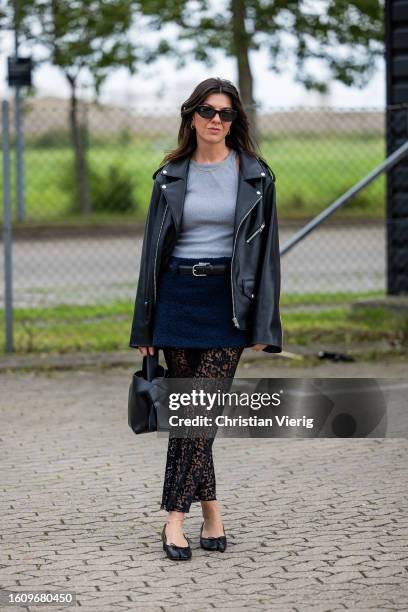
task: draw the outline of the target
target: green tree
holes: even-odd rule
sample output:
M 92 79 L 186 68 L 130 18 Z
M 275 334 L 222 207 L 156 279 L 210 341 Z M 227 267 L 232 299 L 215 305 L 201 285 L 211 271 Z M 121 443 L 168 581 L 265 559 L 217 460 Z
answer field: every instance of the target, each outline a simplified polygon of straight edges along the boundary
M 250 52 L 262 49 L 268 50 L 270 59 L 270 70 L 280 73 L 287 68 L 289 58 L 294 57 L 296 66 L 295 81 L 303 84 L 306 89 L 326 92 L 331 79 L 347 84 L 362 87 L 368 83 L 376 68 L 376 57 L 383 54 L 383 6 L 379 0 L 318 0 L 311 2 L 304 0 L 231 0 L 211 5 L 208 0 L 179 0 L 172 2 L 165 0 L 141 0 L 141 9 L 150 19 L 150 26 L 158 31 L 168 24 L 176 24 L 178 28 L 177 40 L 171 41 L 165 36 L 148 53 L 145 58 L 148 63 L 163 55 L 171 56 L 177 59 L 177 67 L 183 67 L 192 59 L 204 62 L 209 67 L 214 66 L 216 59 L 215 52 L 223 51 L 227 55 L 236 59 L 239 90 L 257 136 L 255 107 Z M 318 79 L 310 68 L 313 59 L 322 62 L 329 72 Z
M 92 211 L 89 193 L 89 183 L 85 150 L 85 142 L 86 126 L 79 119 L 78 85 L 81 73 L 85 70 L 90 75 L 96 98 L 100 95 L 101 87 L 113 67 L 126 67 L 131 73 L 135 72 L 138 58 L 137 48 L 129 39 L 129 31 L 132 27 L 135 14 L 132 0 L 25 0 L 20 3 L 21 9 L 20 22 L 21 40 L 28 44 L 38 44 L 48 49 L 50 55 L 36 64 L 44 62 L 51 63 L 61 69 L 70 87 L 70 108 L 69 117 L 71 138 L 74 150 L 77 193 L 80 209 L 84 213 Z M 10 8 L 12 2 L 2 3 Z

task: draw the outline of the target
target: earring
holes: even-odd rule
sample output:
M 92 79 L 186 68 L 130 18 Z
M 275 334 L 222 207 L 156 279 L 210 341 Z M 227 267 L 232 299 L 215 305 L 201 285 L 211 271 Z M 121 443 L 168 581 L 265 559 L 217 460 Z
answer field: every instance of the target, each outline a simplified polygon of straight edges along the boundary
M 194 127 L 193 122 L 191 122 L 191 129 L 195 129 L 195 125 Z

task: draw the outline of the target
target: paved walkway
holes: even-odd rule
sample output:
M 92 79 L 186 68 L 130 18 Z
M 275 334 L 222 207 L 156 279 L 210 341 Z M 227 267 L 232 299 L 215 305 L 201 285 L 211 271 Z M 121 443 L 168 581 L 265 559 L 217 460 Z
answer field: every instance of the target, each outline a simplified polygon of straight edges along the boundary
M 74 590 L 81 609 L 108 612 L 117 610 L 199 612 L 214 609 L 268 611 L 408 610 L 407 439 L 332 440 L 260 439 L 216 439 L 214 446 L 218 493 L 228 541 L 225 554 L 206 552 L 199 547 L 200 505 L 195 502 L 185 521 L 185 531 L 192 541 L 193 559 L 182 564 L 167 560 L 159 539 L 166 512 L 159 509 L 168 440 L 152 434 L 135 436 L 127 426 L 127 392 L 132 367 L 29 373 L 1 372 L 1 515 L 0 585 L 4 590 Z M 271 376 L 303 376 L 304 372 L 278 366 L 274 360 L 264 360 Z M 345 364 L 325 364 L 315 376 L 343 375 Z M 257 375 L 256 369 L 241 362 L 237 376 Z

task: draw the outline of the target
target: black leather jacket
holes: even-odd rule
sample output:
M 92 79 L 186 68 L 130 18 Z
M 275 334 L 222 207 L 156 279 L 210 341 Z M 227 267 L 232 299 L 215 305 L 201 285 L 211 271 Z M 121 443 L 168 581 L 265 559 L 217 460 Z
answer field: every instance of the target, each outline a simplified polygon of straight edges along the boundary
M 263 350 L 270 353 L 282 352 L 282 331 L 279 308 L 280 290 L 280 263 L 278 227 L 275 193 L 275 177 L 261 160 L 239 149 L 240 168 L 234 226 L 232 258 L 231 263 L 232 322 L 238 329 L 251 329 L 251 344 L 263 343 L 267 345 Z M 175 245 L 180 231 L 190 157 L 181 160 L 172 161 L 159 168 L 153 175 L 154 181 L 144 233 L 139 277 L 129 347 L 136 348 L 143 346 L 152 346 L 153 330 L 153 317 L 159 277 L 162 266 L 167 263 Z

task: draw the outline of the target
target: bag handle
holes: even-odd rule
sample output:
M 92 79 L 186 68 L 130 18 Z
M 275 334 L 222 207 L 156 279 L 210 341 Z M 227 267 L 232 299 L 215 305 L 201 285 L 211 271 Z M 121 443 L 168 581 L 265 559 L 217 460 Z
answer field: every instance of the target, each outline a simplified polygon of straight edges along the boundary
M 154 355 L 149 354 L 143 357 L 143 364 L 142 369 L 143 373 L 143 377 L 150 382 L 155 378 L 157 372 L 158 366 L 159 357 L 158 352 L 159 350 L 156 346 Z

